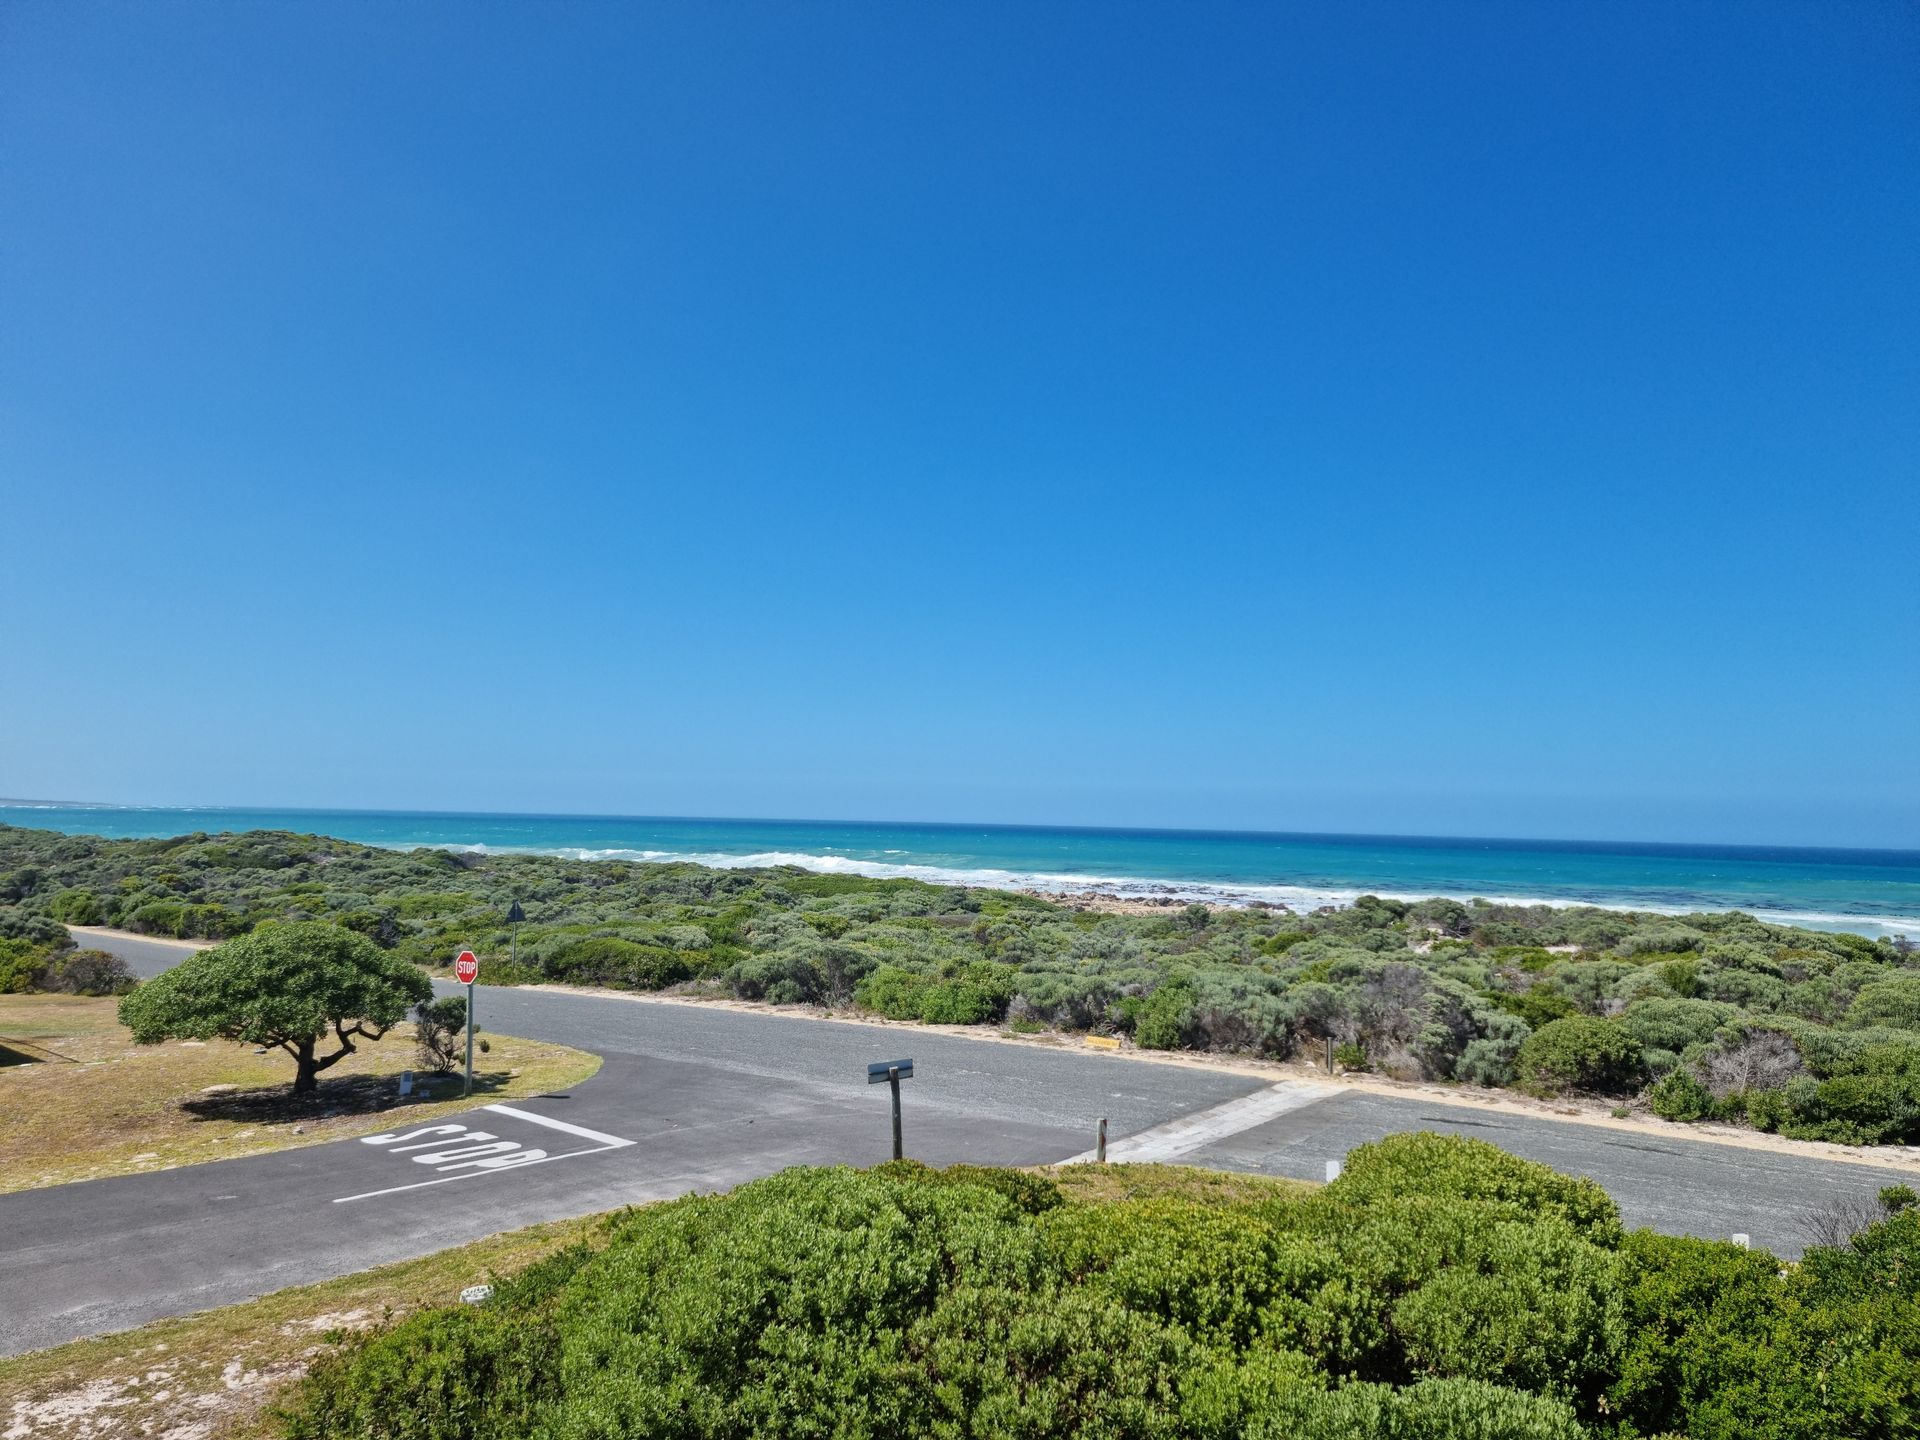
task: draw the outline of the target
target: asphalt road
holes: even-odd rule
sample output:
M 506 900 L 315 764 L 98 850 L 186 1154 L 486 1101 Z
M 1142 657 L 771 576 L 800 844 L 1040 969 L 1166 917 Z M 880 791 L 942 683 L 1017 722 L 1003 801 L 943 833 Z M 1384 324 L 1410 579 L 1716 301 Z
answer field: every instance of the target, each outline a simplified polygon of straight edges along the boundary
M 907 1154 L 934 1163 L 1047 1164 L 1085 1152 L 1103 1115 L 1117 1144 L 1131 1136 L 1158 1156 L 1223 1168 L 1317 1179 L 1355 1145 L 1401 1130 L 1426 1129 L 1466 1133 L 1605 1184 L 1631 1224 L 1718 1237 L 1739 1231 L 1783 1255 L 1799 1254 L 1807 1211 L 1906 1178 L 1884 1169 L 1488 1111 L 1477 1107 L 1296 1083 L 1276 1090 L 1263 1079 L 1222 1071 L 863 1023 L 542 991 L 481 988 L 475 1004 L 481 1029 L 558 1041 L 604 1054 L 603 1070 L 573 1092 L 461 1116 L 462 1129 L 413 1132 L 398 1109 L 390 1143 L 349 1140 L 262 1156 L 0 1196 L 0 1353 L 15 1353 L 423 1254 L 504 1229 L 731 1185 L 796 1164 L 874 1164 L 890 1155 L 888 1088 L 865 1083 L 867 1063 L 912 1056 L 916 1075 L 903 1084 Z M 180 960 L 184 947 L 92 933 L 84 942 L 114 949 L 147 974 Z

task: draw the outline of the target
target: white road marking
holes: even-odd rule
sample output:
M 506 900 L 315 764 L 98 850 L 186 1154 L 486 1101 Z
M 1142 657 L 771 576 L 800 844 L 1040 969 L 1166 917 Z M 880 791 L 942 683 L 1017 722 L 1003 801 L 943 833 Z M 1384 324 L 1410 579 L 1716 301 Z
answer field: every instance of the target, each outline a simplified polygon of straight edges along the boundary
M 1341 1092 L 1342 1087 L 1304 1082 L 1283 1082 L 1248 1095 L 1165 1123 L 1109 1143 L 1107 1151 L 1108 1161 L 1165 1161 L 1190 1153 L 1211 1143 L 1265 1123 L 1281 1115 Z M 1089 1149 L 1064 1163 L 1094 1162 L 1097 1152 Z
M 332 1203 L 345 1203 L 422 1188 L 530 1168 L 534 1165 L 599 1153 L 623 1146 L 603 1146 L 534 1160 L 492 1171 L 477 1170 L 467 1174 L 448 1176 L 441 1179 L 423 1181 L 345 1197 L 336 1197 Z
M 635 1141 L 603 1133 L 503 1104 L 493 1104 L 482 1108 L 598 1143 L 590 1148 L 554 1155 L 532 1150 L 521 1152 L 529 1157 L 522 1162 L 508 1154 L 468 1160 L 444 1168 L 471 1168 L 468 1173 L 399 1185 L 334 1199 L 332 1203 L 341 1204 L 528 1168 L 534 1165 L 606 1152 L 632 1146 Z M 434 1163 L 449 1156 L 412 1156 L 417 1162 Z M 475 1132 L 441 1144 L 464 1144 L 480 1132 Z M 421 1148 L 411 1145 L 395 1149 Z
M 483 1108 L 600 1143 L 604 1148 L 620 1148 L 636 1142 L 561 1121 L 547 1116 L 523 1110 L 503 1104 L 490 1104 Z

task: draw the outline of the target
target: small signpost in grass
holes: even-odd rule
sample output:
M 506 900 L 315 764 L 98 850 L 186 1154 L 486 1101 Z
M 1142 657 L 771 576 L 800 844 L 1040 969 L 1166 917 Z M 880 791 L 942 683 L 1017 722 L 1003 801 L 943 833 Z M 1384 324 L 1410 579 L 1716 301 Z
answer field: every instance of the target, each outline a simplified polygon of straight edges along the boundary
M 465 1031 L 465 1070 L 462 1097 L 470 1096 L 473 1077 L 473 1039 L 475 1028 L 474 984 L 477 979 L 479 964 L 477 957 L 470 949 L 463 949 L 456 958 L 454 965 L 456 979 L 466 987 L 467 1009 Z
M 900 1081 L 913 1075 L 913 1061 L 909 1058 L 895 1061 L 871 1063 L 868 1067 L 869 1084 L 887 1082 L 891 1086 L 893 1159 L 898 1160 L 903 1158 L 900 1090 Z

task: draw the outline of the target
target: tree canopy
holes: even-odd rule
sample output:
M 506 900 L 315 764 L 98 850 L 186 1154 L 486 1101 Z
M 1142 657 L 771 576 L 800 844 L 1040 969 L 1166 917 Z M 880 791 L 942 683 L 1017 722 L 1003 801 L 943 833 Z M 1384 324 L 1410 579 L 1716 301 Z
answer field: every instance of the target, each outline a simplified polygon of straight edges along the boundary
M 154 1044 L 170 1039 L 219 1039 L 284 1048 L 296 1061 L 295 1093 L 315 1090 L 319 1073 L 355 1051 L 355 1038 L 378 1039 L 414 1005 L 432 998 L 431 980 L 416 966 L 349 930 L 319 921 L 271 924 L 198 954 L 128 995 L 120 1004 L 120 1017 L 138 1044 Z M 330 1028 L 337 1048 L 323 1054 L 319 1048 Z

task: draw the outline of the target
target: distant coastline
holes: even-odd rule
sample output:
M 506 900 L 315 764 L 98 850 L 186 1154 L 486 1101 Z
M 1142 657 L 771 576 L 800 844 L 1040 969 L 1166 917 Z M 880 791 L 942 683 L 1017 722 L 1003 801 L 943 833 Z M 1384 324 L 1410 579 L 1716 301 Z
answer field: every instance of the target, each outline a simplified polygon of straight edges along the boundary
M 1271 905 L 1302 911 L 1349 903 L 1364 892 L 1408 900 L 1435 897 L 1663 912 L 1743 910 L 1774 922 L 1881 935 L 1920 935 L 1920 852 L 1741 846 L 855 822 L 156 807 L 0 802 L 0 823 L 123 838 L 248 829 L 296 830 L 392 848 L 426 847 L 620 861 L 682 861 L 726 868 L 789 864 L 818 871 L 1084 897 L 1088 903 Z

